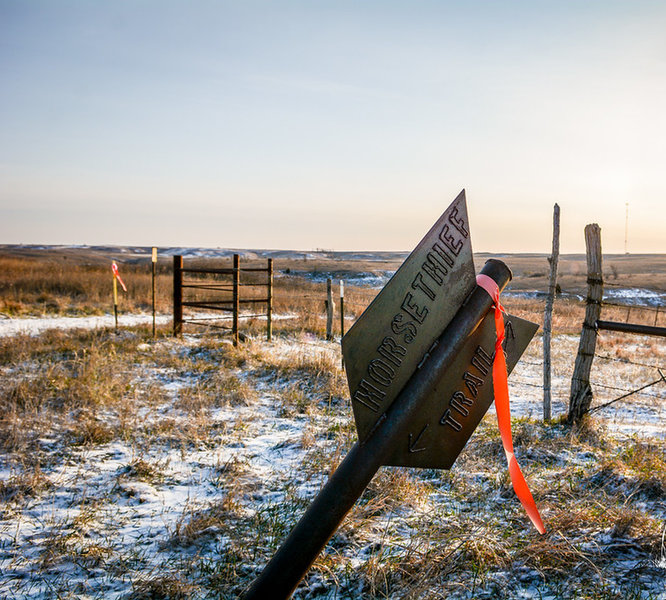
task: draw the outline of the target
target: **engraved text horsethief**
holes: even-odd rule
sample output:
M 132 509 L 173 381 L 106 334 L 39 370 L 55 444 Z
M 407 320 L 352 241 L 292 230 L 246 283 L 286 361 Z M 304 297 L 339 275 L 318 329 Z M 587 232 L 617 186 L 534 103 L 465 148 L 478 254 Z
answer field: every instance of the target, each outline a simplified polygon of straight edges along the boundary
M 352 448 L 260 575 L 245 594 L 245 599 L 288 598 L 346 514 L 361 494 L 380 466 L 389 465 L 449 469 L 493 401 L 492 371 L 495 331 L 491 297 L 476 282 L 464 190 L 434 225 L 344 337 L 342 348 L 359 440 Z M 508 372 L 512 370 L 537 329 L 537 325 L 506 314 L 506 340 L 504 348 Z M 480 272 L 494 279 L 501 291 L 511 278 L 510 270 L 501 261 L 490 259 Z

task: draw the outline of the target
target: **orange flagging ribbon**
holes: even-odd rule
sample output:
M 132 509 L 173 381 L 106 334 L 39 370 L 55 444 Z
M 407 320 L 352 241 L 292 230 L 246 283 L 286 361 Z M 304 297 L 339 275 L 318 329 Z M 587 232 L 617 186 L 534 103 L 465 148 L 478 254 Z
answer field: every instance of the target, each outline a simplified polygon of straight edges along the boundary
M 513 487 L 517 496 L 535 527 L 541 534 L 545 533 L 545 528 L 534 500 L 516 459 L 512 441 L 510 408 L 506 362 L 502 344 L 505 338 L 505 329 L 503 315 L 504 309 L 499 300 L 499 289 L 497 284 L 492 278 L 480 273 L 477 277 L 477 284 L 489 293 L 494 303 L 494 313 L 496 332 L 495 354 L 493 364 L 493 385 L 498 425 L 505 454 L 507 459 L 509 472 Z
M 112 261 L 112 271 L 114 276 L 118 281 L 122 287 L 125 292 L 127 292 L 127 289 L 119 274 L 118 268 L 116 263 Z

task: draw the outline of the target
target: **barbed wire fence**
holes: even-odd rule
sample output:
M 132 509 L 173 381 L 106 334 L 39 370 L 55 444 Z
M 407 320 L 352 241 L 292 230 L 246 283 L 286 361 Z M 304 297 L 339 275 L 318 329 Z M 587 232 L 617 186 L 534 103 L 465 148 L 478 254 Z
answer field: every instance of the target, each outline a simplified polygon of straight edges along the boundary
M 644 373 L 631 378 L 642 382 L 634 387 L 610 384 L 606 381 L 599 381 L 595 371 L 589 381 L 584 382 L 589 384 L 594 397 L 602 396 L 602 401 L 589 408 L 588 413 L 593 413 L 633 397 L 642 397 L 656 404 L 666 402 L 666 386 L 660 385 L 666 383 L 666 364 L 659 361 L 659 354 L 654 362 L 621 356 L 613 356 L 607 353 L 596 351 L 591 356 L 593 359 L 639 369 Z M 626 303 L 603 300 L 600 307 L 613 310 L 615 315 L 625 311 L 624 319 L 627 324 L 632 316 L 643 322 L 647 322 L 655 328 L 666 315 L 666 306 L 659 303 L 652 305 Z M 543 389 L 543 381 L 540 375 L 521 372 L 511 379 L 517 387 L 522 386 L 535 389 Z M 560 392 L 566 394 L 567 383 L 575 377 L 559 376 Z M 531 367 L 544 367 L 542 362 L 522 358 L 519 364 Z M 577 301 L 569 294 L 569 302 L 573 302 L 582 308 L 588 303 L 581 296 Z M 652 380 L 644 381 L 648 371 L 653 374 Z M 631 353 L 641 353 L 641 348 L 632 348 Z M 624 284 L 610 284 L 615 287 L 626 288 Z M 598 328 L 595 333 L 600 336 L 601 332 Z M 620 351 L 630 352 L 621 347 Z

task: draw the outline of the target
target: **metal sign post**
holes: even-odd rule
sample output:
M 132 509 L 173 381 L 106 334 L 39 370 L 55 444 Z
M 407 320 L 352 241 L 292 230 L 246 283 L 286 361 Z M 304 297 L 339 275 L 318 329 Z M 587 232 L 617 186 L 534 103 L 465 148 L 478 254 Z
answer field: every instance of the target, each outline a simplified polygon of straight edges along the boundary
M 492 364 L 495 340 L 494 317 L 488 313 L 493 303 L 488 293 L 476 285 L 464 190 L 428 233 L 341 341 L 359 440 L 341 463 L 266 567 L 243 597 L 248 600 L 288 598 L 381 465 L 391 465 L 434 468 L 450 468 L 492 402 Z M 505 319 L 507 334 L 505 349 L 508 371 L 513 368 L 537 329 L 535 324 L 507 315 Z M 511 278 L 511 272 L 502 261 L 488 260 L 481 272 L 494 280 L 501 291 Z

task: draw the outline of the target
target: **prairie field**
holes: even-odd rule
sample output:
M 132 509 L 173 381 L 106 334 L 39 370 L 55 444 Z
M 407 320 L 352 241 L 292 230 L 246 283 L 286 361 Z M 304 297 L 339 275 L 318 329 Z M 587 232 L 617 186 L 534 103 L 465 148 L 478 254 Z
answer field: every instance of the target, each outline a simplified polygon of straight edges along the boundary
M 157 267 L 157 336 L 153 338 L 149 318 L 140 324 L 122 324 L 131 315 L 150 316 L 150 254 L 113 249 L 0 248 L 0 598 L 96 598 L 129 599 L 238 598 L 263 567 L 354 442 L 356 434 L 340 349 L 340 322 L 336 312 L 333 341 L 325 341 L 326 278 L 333 278 L 337 305 L 338 280 L 345 280 L 345 327 L 350 327 L 404 258 L 404 254 L 303 253 L 275 255 L 273 341 L 265 341 L 265 319 L 249 316 L 241 321 L 242 343 L 236 348 L 222 331 L 186 324 L 182 338 L 171 336 L 171 257 L 161 255 Z M 450 471 L 382 467 L 295 592 L 295 599 L 353 599 L 666 599 L 666 385 L 663 381 L 595 412 L 578 428 L 565 424 L 569 389 L 584 311 L 585 261 L 581 255 L 562 257 L 561 293 L 555 301 L 553 328 L 553 421 L 542 422 L 542 339 L 539 331 L 509 379 L 516 454 L 548 529 L 542 537 L 533 529 L 511 487 L 492 407 Z M 665 339 L 600 331 L 592 374 L 595 407 L 659 379 L 658 367 L 666 367 Z M 607 256 L 604 271 L 611 293 L 602 318 L 666 326 L 665 311 L 655 311 L 666 294 L 666 256 Z M 508 311 L 542 325 L 548 265 L 545 255 L 501 256 L 515 273 L 503 301 Z M 129 292 L 120 296 L 121 328 L 114 330 L 111 317 L 111 257 L 116 259 Z M 267 253 L 244 251 L 243 264 L 264 265 Z M 261 280 L 248 275 L 248 293 L 261 294 Z M 187 257 L 186 264 L 211 264 L 212 259 Z M 84 318 L 108 319 L 91 329 Z M 643 309 L 633 303 L 636 296 L 651 307 Z M 54 328 L 40 328 L 47 318 Z

